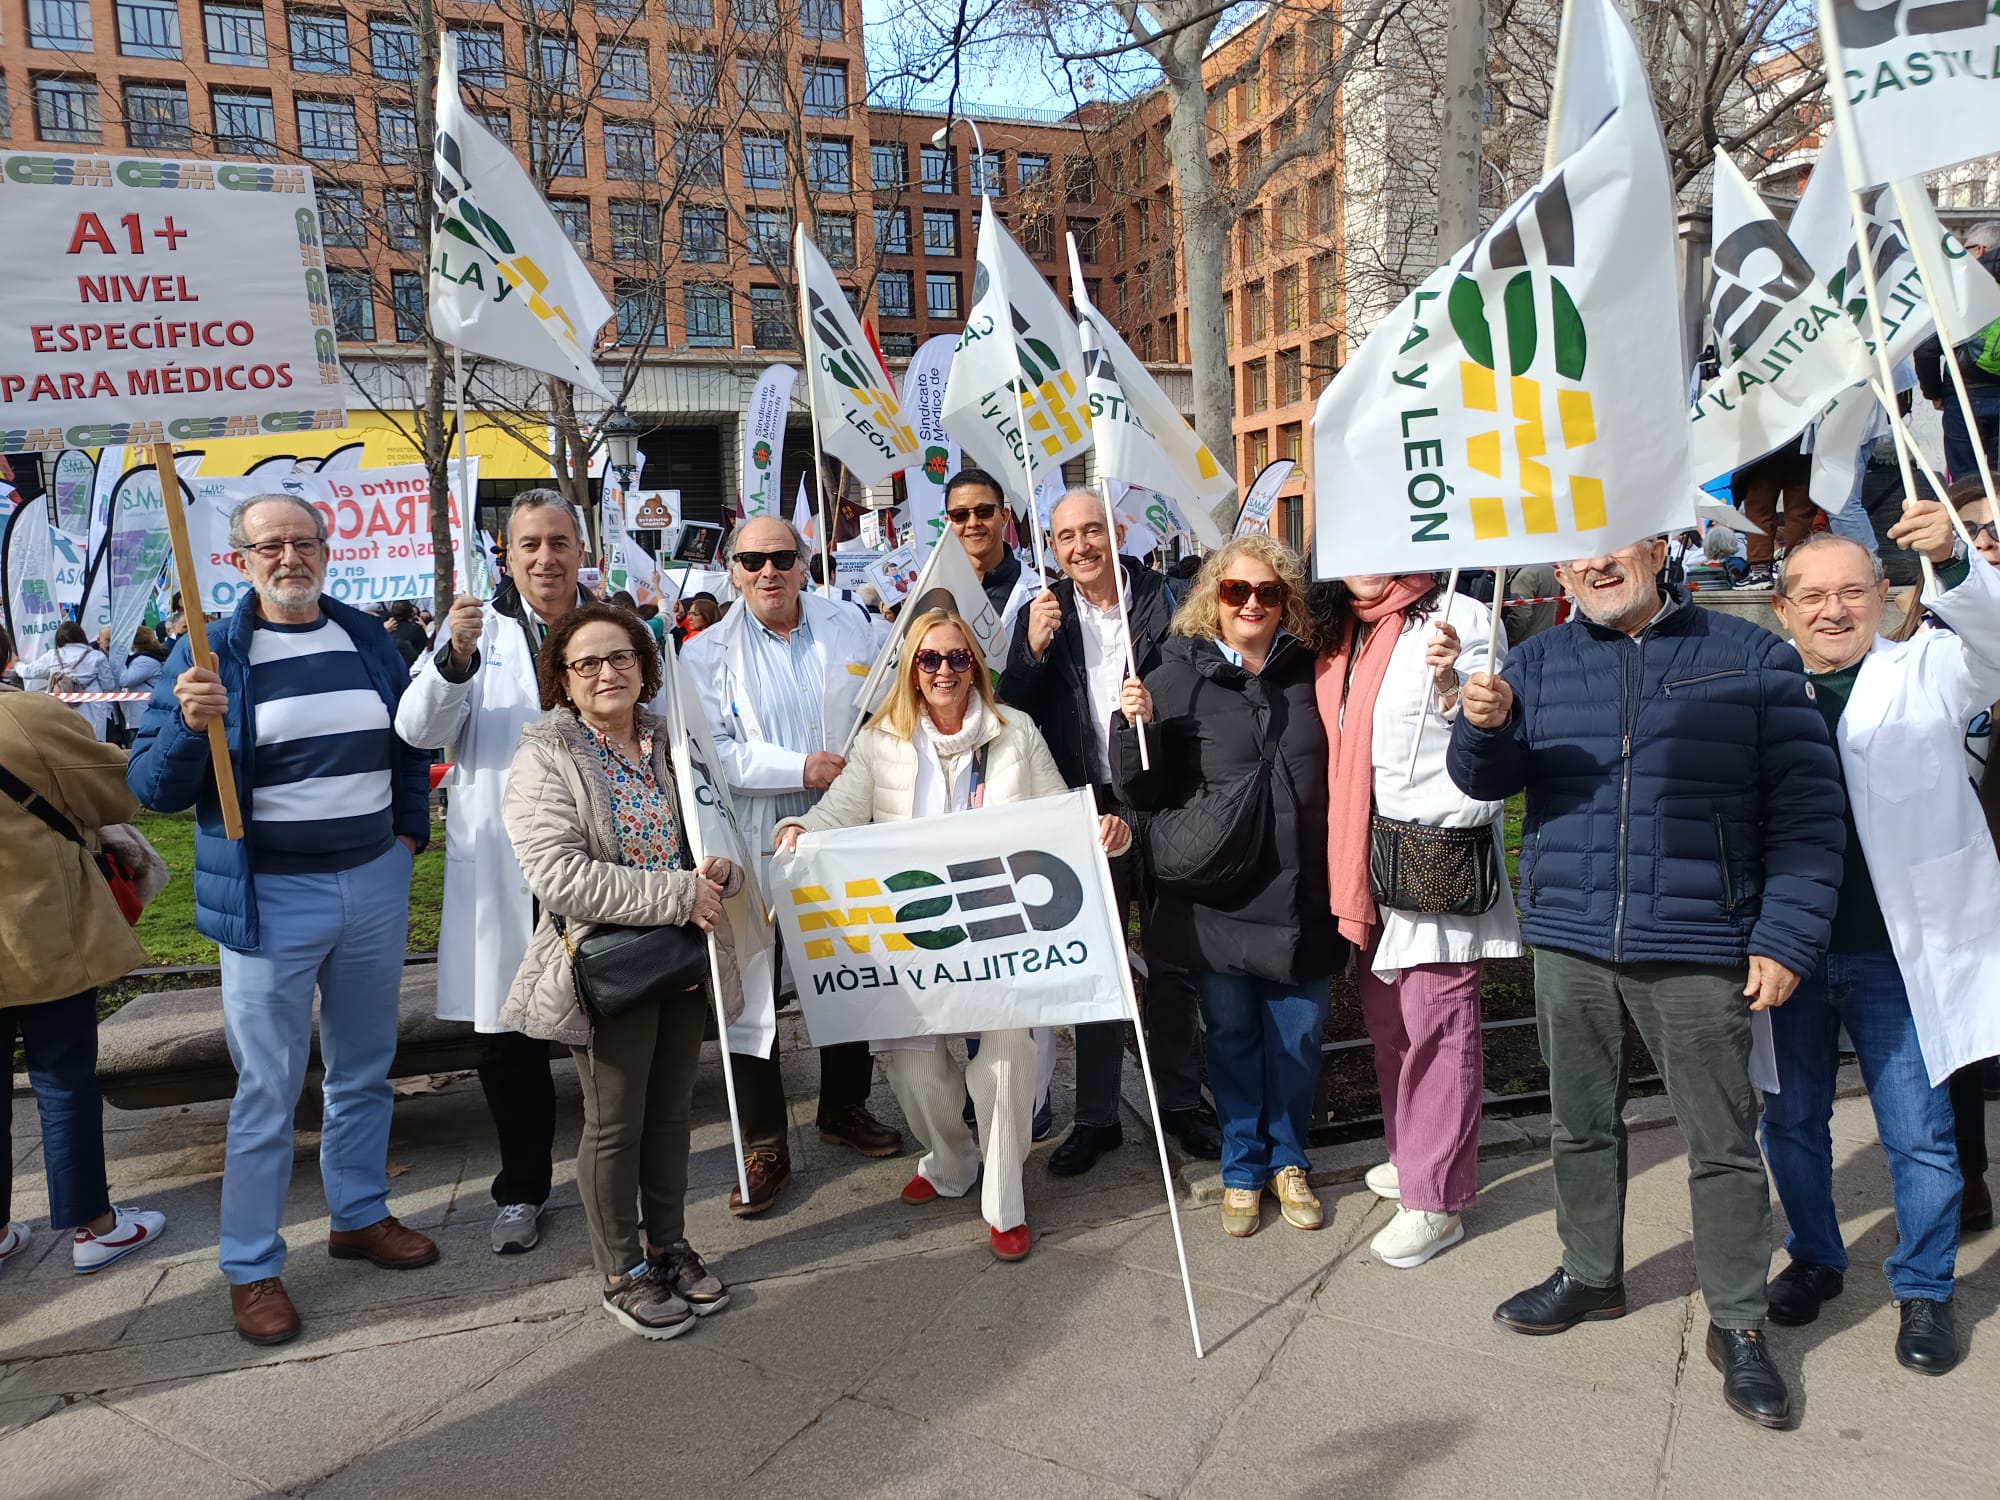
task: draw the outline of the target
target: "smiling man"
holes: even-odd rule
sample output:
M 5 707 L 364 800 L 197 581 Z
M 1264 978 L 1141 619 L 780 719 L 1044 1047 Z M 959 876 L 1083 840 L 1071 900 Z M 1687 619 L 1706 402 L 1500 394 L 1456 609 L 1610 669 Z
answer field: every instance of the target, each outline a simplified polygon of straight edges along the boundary
M 1660 584 L 1667 543 L 1657 538 L 1557 568 L 1581 615 L 1522 643 L 1498 677 L 1477 673 L 1466 682 L 1446 764 L 1468 796 L 1497 801 L 1527 791 L 1518 884 L 1523 938 L 1535 947 L 1537 1020 L 1550 1077 L 1553 1161 L 1562 1263 L 1548 1279 L 1501 1304 L 1495 1320 L 1518 1333 L 1550 1334 L 1624 1313 L 1623 1211 L 1626 1193 L 1624 1023 L 1629 1014 L 1659 1066 L 1689 1147 L 1696 1271 L 1709 1310 L 1708 1357 L 1723 1372 L 1725 1400 L 1742 1415 L 1770 1427 L 1790 1421 L 1789 1393 L 1764 1343 L 1770 1216 L 1769 1189 L 1757 1143 L 1758 1095 L 1749 1075 L 1753 1012 L 1782 1005 L 1825 950 L 1841 869 L 1841 794 L 1832 749 L 1792 648 L 1758 625 L 1694 606 L 1683 586 Z
M 1019 613 L 1040 589 L 1040 578 L 1009 550 L 1005 537 L 1009 518 L 1004 492 L 998 480 L 982 469 L 970 467 L 959 470 L 945 483 L 945 518 L 964 547 L 991 606 L 999 615 L 1010 640 Z

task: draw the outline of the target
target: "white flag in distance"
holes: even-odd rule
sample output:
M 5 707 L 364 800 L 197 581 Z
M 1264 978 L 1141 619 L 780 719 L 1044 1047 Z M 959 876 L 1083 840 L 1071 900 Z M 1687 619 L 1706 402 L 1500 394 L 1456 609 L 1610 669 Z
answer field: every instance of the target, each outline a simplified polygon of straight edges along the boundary
M 436 100 L 434 203 L 440 226 L 434 241 L 429 294 L 432 329 L 441 340 L 474 354 L 510 363 L 577 384 L 608 402 L 616 400 L 594 365 L 590 345 L 614 311 L 516 157 L 466 110 L 458 87 L 457 41 L 447 34 L 442 40 Z
M 1279 492 L 1290 477 L 1295 465 L 1290 458 L 1280 458 L 1266 465 L 1254 479 L 1241 508 L 1233 534 L 1239 536 L 1270 533 L 1270 522 Z
M 1675 201 L 1643 64 L 1628 27 L 1610 0 L 1572 0 L 1563 75 L 1573 79 L 1557 166 L 1387 317 L 1322 396 L 1315 413 L 1316 564 L 1322 577 L 1504 565 L 1597 555 L 1685 524 L 1691 481 L 1675 245 Z
M 781 503 L 779 487 L 790 400 L 798 371 L 791 365 L 775 363 L 766 368 L 755 385 L 744 418 L 745 423 L 740 491 L 745 519 L 778 514 Z
M 794 250 L 801 301 L 800 318 L 808 338 L 809 388 L 812 411 L 825 452 L 839 460 L 862 486 L 879 484 L 896 472 L 921 461 L 921 451 L 893 381 L 881 363 L 831 268 L 801 225 L 795 230 Z
M 1818 20 L 1823 52 L 1830 65 L 1828 88 L 1843 90 L 1842 116 L 1854 127 L 1838 145 L 1851 156 L 1854 184 L 1866 187 L 1916 175 L 2000 150 L 2000 11 L 1988 0 L 1893 0 L 1868 7 L 1855 0 L 1821 0 Z

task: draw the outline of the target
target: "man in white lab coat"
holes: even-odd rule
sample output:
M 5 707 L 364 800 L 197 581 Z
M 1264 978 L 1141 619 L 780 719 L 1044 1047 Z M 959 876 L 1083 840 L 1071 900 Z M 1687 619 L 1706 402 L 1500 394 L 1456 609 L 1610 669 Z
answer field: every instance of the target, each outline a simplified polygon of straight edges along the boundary
M 758 516 L 740 526 L 730 540 L 730 576 L 741 600 L 722 620 L 691 639 L 683 649 L 681 668 L 701 700 L 745 838 L 768 858 L 776 822 L 808 810 L 845 767 L 841 752 L 855 718 L 858 694 L 877 653 L 866 615 L 845 603 L 805 592 L 808 556 L 799 534 L 784 519 Z M 746 995 L 745 1015 L 731 1030 L 731 1064 L 735 1077 L 749 1195 L 732 1189 L 729 1211 L 742 1217 L 767 1210 L 790 1174 L 786 1109 L 775 1036 L 774 997 Z M 865 1041 L 823 1048 L 817 1124 L 821 1139 L 876 1157 L 895 1156 L 903 1145 L 898 1132 L 874 1119 L 866 1109 L 874 1067 Z
M 1848 849 L 1829 951 L 1785 1006 L 1771 1012 L 1780 1091 L 1766 1095 L 1762 1134 L 1772 1176 L 1790 1221 L 1789 1264 L 1768 1289 L 1773 1323 L 1804 1324 L 1842 1290 L 1847 1260 L 1836 1211 L 1829 1123 L 1842 1027 L 1855 1047 L 1888 1163 L 1898 1238 L 1884 1273 L 1900 1309 L 1895 1355 L 1904 1367 L 1933 1376 L 1947 1373 L 1960 1359 L 1952 1312 L 1961 1190 L 1947 1077 L 1966 1063 L 2000 1052 L 2000 859 L 1963 765 L 1963 727 L 1976 709 L 2000 697 L 2000 572 L 1963 549 L 1941 504 L 1909 506 L 1889 536 L 1932 560 L 1937 578 L 1922 600 L 1947 625 L 1898 644 L 1880 636 L 1888 588 L 1878 556 L 1851 540 L 1823 534 L 1791 549 L 1774 584 L 1774 607 L 1793 636 L 1836 746 L 1847 797 Z

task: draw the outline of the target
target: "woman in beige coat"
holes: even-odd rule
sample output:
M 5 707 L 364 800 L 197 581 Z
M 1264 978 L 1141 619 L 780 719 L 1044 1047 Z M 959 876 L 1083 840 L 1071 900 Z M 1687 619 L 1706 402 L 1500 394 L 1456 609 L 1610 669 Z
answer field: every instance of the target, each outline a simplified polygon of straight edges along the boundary
M 956 613 L 936 608 L 912 622 L 895 687 L 883 708 L 860 735 L 841 773 L 805 817 L 780 823 L 774 835 L 778 850 L 789 851 L 803 832 L 922 817 L 1063 793 L 1067 788 L 1036 725 L 1025 714 L 1002 715 L 982 653 L 971 631 Z M 943 1036 L 892 1043 L 885 1052 L 887 1074 L 907 1119 L 928 1150 L 901 1195 L 911 1205 L 967 1193 L 985 1161 L 982 1207 L 995 1257 L 1018 1262 L 1030 1251 L 1021 1174 L 1030 1148 L 1039 1056 L 1029 1029 L 981 1032 L 977 1053 L 962 1070 Z M 1099 821 L 1106 852 L 1120 855 L 1130 845 L 1130 830 L 1119 818 L 1106 816 Z M 979 1129 L 976 1143 L 962 1116 L 962 1103 L 969 1091 Z
M 16 1037 L 22 1041 L 41 1124 L 51 1226 L 74 1229 L 71 1260 L 77 1272 L 95 1272 L 154 1242 L 164 1230 L 164 1215 L 110 1204 L 102 1134 L 102 1102 L 97 1081 L 97 986 L 116 980 L 148 960 L 93 859 L 98 828 L 133 818 L 137 805 L 125 782 L 126 756 L 118 747 L 98 741 L 91 725 L 53 695 L 0 690 L 0 892 L 0 1056 L 11 1057 Z M 30 1239 L 28 1225 L 10 1221 L 12 1141 L 0 1136 L 0 1265 L 20 1252 Z
M 585 1121 L 578 1152 L 577 1175 L 608 1315 L 645 1339 L 673 1338 L 728 1303 L 728 1292 L 684 1238 L 691 1099 L 708 1006 L 702 988 L 613 1017 L 592 1017 L 578 1002 L 568 944 L 583 941 L 593 924 L 664 926 L 690 924 L 718 938 L 726 1009 L 740 1010 L 742 1001 L 720 903 L 740 886 L 742 873 L 720 858 L 691 867 L 665 725 L 641 705 L 661 689 L 659 651 L 644 623 L 624 610 L 591 603 L 567 615 L 549 630 L 537 666 L 544 716 L 525 731 L 510 769 L 502 817 L 539 911 L 537 925 L 500 1017 L 513 1031 L 571 1046 L 584 1090 Z

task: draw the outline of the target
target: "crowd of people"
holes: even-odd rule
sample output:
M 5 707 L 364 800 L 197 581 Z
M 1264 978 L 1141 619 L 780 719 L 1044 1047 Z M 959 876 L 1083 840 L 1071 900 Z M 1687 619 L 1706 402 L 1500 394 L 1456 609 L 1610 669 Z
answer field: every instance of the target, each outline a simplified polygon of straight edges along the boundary
M 1809 1322 L 1846 1274 L 1829 1129 L 1843 1028 L 1857 1054 L 1888 1160 L 1898 1239 L 1886 1267 L 1903 1367 L 1940 1375 L 1958 1362 L 1953 1273 L 1961 1228 L 1986 1227 L 1982 1060 L 2000 1051 L 2000 886 L 1982 761 L 2000 670 L 2000 552 L 1984 497 L 1955 491 L 1980 556 L 1961 545 L 1944 504 L 1912 504 L 1888 535 L 1930 574 L 1917 608 L 1894 621 L 1877 550 L 1825 532 L 1794 538 L 1772 575 L 1775 605 L 1795 644 L 1732 614 L 1695 607 L 1665 537 L 1554 565 L 1531 598 L 1565 593 L 1572 615 L 1507 615 L 1425 573 L 1309 582 L 1299 556 L 1266 535 L 1239 535 L 1172 579 L 1119 553 L 1100 497 L 1072 490 L 1049 517 L 1053 582 L 1008 547 L 1002 485 L 972 468 L 947 483 L 945 513 L 1006 636 L 992 661 L 960 611 L 926 606 L 905 628 L 888 699 L 850 736 L 882 633 L 853 603 L 809 589 L 808 547 L 784 519 L 752 518 L 727 543 L 733 606 L 653 618 L 585 590 L 579 518 L 554 490 L 520 494 L 507 520 L 507 576 L 491 600 L 459 599 L 424 640 L 325 596 L 326 525 L 312 506 L 275 494 L 239 506 L 230 535 L 252 592 L 212 633 L 213 669 L 176 647 L 126 758 L 41 694 L 0 694 L 0 758 L 42 827 L 0 849 L 0 867 L 78 913 L 72 934 L 0 932 L 30 978 L 0 1003 L 0 1036 L 22 1035 L 42 1110 L 53 1220 L 75 1230 L 80 1271 L 156 1240 L 160 1216 L 108 1205 L 93 1080 L 93 992 L 142 958 L 89 865 L 90 830 L 147 808 L 194 811 L 197 926 L 221 946 L 225 1025 L 240 1082 L 229 1115 L 220 1254 L 239 1333 L 258 1344 L 296 1337 L 281 1228 L 317 991 L 326 1106 L 320 1154 L 333 1255 L 403 1270 L 435 1261 L 437 1245 L 390 1214 L 386 1159 L 411 860 L 429 842 L 432 753 L 451 746 L 437 1011 L 485 1037 L 478 1072 L 498 1148 L 491 1250 L 533 1251 L 561 1147 L 551 1045 L 574 1057 L 585 1109 L 575 1168 L 607 1315 L 652 1340 L 685 1334 L 731 1296 L 686 1235 L 691 1102 L 710 1001 L 706 962 L 637 1004 L 595 978 L 603 936 L 676 930 L 717 938 L 726 1015 L 757 985 L 790 1003 L 790 973 L 736 962 L 722 906 L 805 834 L 1090 789 L 1119 907 L 1138 922 L 1145 1030 L 1165 1129 L 1189 1158 L 1220 1160 L 1223 1232 L 1324 1221 L 1306 1154 L 1332 982 L 1351 970 L 1374 1051 L 1387 1149 L 1365 1186 L 1397 1207 L 1369 1248 L 1384 1265 L 1412 1270 L 1465 1239 L 1477 1200 L 1483 966 L 1532 946 L 1539 1039 L 1549 1069 L 1559 1265 L 1495 1311 L 1503 1328 L 1543 1336 L 1624 1314 L 1626 1018 L 1638 1027 L 1688 1139 L 1696 1269 L 1728 1404 L 1768 1427 L 1793 1417 L 1765 1328 Z M 1030 1146 L 1049 1135 L 1054 1035 L 1032 1028 L 820 1048 L 815 1126 L 822 1141 L 874 1158 L 901 1154 L 903 1134 L 871 1113 L 876 1057 L 921 1152 L 900 1197 L 914 1207 L 974 1189 L 995 1257 L 1030 1255 Z M 670 637 L 759 869 L 695 856 L 659 700 Z M 768 1211 L 791 1178 L 786 1090 L 774 1044 L 764 1057 L 727 1054 L 745 1143 L 736 1216 Z M 1047 1170 L 1076 1177 L 1121 1147 L 1122 1022 L 1076 1028 L 1074 1114 Z M 226 837 L 207 746 L 215 723 L 228 741 L 246 836 Z M 1772 1185 L 1786 1209 L 1788 1266 L 1769 1279 Z M 1517 878 L 1510 878 L 1504 809 L 1524 798 Z

